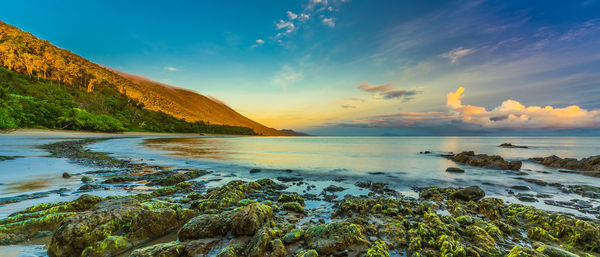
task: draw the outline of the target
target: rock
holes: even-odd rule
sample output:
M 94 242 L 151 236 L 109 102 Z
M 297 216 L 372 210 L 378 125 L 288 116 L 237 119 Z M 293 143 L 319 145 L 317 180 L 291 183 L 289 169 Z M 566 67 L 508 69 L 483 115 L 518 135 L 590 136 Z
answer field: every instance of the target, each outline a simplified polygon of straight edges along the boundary
M 333 193 L 342 191 L 346 190 L 346 188 L 333 185 L 331 185 L 323 189 L 323 191 L 329 192 Z
M 475 155 L 474 151 L 468 151 L 454 155 L 448 156 L 448 158 L 458 163 L 466 164 L 471 166 L 489 168 L 493 169 L 508 170 L 519 170 L 522 165 L 522 161 L 505 161 L 502 157 L 498 156 L 494 156 L 483 154 Z
M 533 161 L 546 166 L 564 169 L 579 171 L 587 171 L 580 174 L 591 176 L 600 176 L 600 155 L 592 156 L 585 158 L 579 160 L 575 158 L 561 158 L 555 155 L 545 157 L 541 157 L 529 158 Z M 572 171 L 558 170 L 561 172 L 570 172 Z
M 530 191 L 531 189 L 530 187 L 521 185 L 517 185 L 509 187 L 512 189 L 524 191 Z
M 462 169 L 455 167 L 448 167 L 446 170 L 446 172 L 460 173 L 464 173 L 465 171 Z
M 64 220 L 58 229 L 53 235 L 48 248 L 49 257 L 68 256 L 79 256 L 85 253 L 94 256 L 110 256 L 115 255 L 130 247 L 138 245 L 145 241 L 167 233 L 195 215 L 192 210 L 183 208 L 179 205 L 162 202 L 152 201 L 141 203 L 137 200 L 132 198 L 121 198 L 123 199 L 108 200 L 101 202 L 88 211 L 74 215 Z
M 72 175 L 67 172 L 64 172 L 62 175 L 63 178 L 70 178 L 71 176 Z
M 579 257 L 579 255 L 577 255 L 568 251 L 555 247 L 546 245 L 542 245 L 536 249 L 538 251 L 545 254 L 550 257 Z
M 313 249 L 309 250 L 303 250 L 296 254 L 296 257 L 318 257 L 318 252 Z
M 338 252 L 356 250 L 362 251 L 368 247 L 370 243 L 365 239 L 362 232 L 363 228 L 359 225 L 341 221 L 337 221 L 308 228 L 305 235 L 307 246 L 312 249 L 315 249 L 318 253 L 323 255 L 334 254 Z
M 528 194 L 524 194 L 518 193 L 515 197 L 521 201 L 526 202 L 538 202 L 534 195 Z
M 305 204 L 303 197 L 293 194 L 281 194 L 278 199 L 278 202 L 282 203 L 291 202 L 297 202 L 303 205 Z
M 56 203 L 42 203 L 28 208 L 24 210 L 10 215 L 10 216 L 0 220 L 0 244 L 15 244 L 28 239 L 38 237 L 42 234 L 55 230 L 61 222 L 69 217 L 77 214 L 77 212 L 84 211 L 92 207 L 96 204 L 101 201 L 100 197 L 84 194 L 76 200 Z
M 254 235 L 262 225 L 273 215 L 273 211 L 271 207 L 267 205 L 259 203 L 253 203 L 243 207 L 237 208 L 231 211 L 227 211 L 217 214 L 206 214 L 200 215 L 192 219 L 183 226 L 178 232 L 178 236 L 181 241 L 196 239 L 208 238 L 218 236 L 223 236 L 230 232 L 235 235 Z
M 82 182 L 85 183 L 90 183 L 94 181 L 94 179 L 88 176 L 83 176 L 81 179 Z
M 299 241 L 304 234 L 304 230 L 300 229 L 294 229 L 284 235 L 283 240 L 284 243 L 289 244 Z
M 166 257 L 179 257 L 184 252 L 186 245 L 181 243 L 173 241 L 168 243 L 159 244 L 137 249 L 131 253 L 130 257 L 153 257 L 157 256 Z
M 548 256 L 540 252 L 530 248 L 518 245 L 514 246 L 507 256 L 508 257 L 546 257 Z
M 498 147 L 511 148 L 529 148 L 526 146 L 513 145 L 512 143 L 503 143 L 498 146 Z
M 282 207 L 284 210 L 296 212 L 300 213 L 304 213 L 305 211 L 301 204 L 297 202 L 285 202 L 287 203 L 283 203 Z
M 469 187 L 461 189 L 458 190 L 449 196 L 453 199 L 457 199 L 465 201 L 473 201 L 477 202 L 485 196 L 485 192 L 480 188 L 477 186 L 469 186 Z
M 258 173 L 262 171 L 259 169 L 252 169 L 248 172 L 251 174 L 256 173 Z
M 304 179 L 301 177 L 277 177 L 276 179 L 282 182 L 296 182 L 301 181 Z
M 89 191 L 97 189 L 108 189 L 100 185 L 90 184 L 85 184 L 78 189 L 80 191 Z
M 549 184 L 545 181 L 537 179 L 533 179 L 529 178 L 517 177 L 519 178 L 514 178 L 517 179 L 522 180 L 531 183 L 536 184 L 541 186 L 545 186 Z
M 388 250 L 389 252 L 387 245 L 384 241 L 380 240 L 374 242 L 368 250 L 366 256 L 367 257 L 388 257 L 390 256 Z

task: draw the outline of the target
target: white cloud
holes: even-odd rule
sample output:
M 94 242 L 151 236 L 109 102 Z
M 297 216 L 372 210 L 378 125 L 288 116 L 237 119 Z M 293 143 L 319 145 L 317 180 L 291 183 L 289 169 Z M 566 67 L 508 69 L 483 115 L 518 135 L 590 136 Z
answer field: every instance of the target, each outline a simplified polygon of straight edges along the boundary
M 164 67 L 165 70 L 172 71 L 177 71 L 177 68 L 173 67 Z
M 290 21 L 279 20 L 276 24 L 275 24 L 278 30 L 285 29 L 286 32 L 289 33 L 293 31 L 295 27 L 294 23 Z
M 299 17 L 298 16 L 298 15 L 290 11 L 287 11 L 287 14 L 290 20 L 294 20 Z
M 458 63 L 461 58 L 475 52 L 475 49 L 471 48 L 467 48 L 459 47 L 441 55 L 440 57 L 450 59 L 450 64 L 454 64 Z
M 258 44 L 264 44 L 265 43 L 264 40 L 260 39 L 257 39 L 256 42 Z
M 489 111 L 482 107 L 467 105 L 463 105 L 461 99 L 463 96 L 464 88 L 460 87 L 456 92 L 451 92 L 447 94 L 447 105 L 452 111 L 456 113 L 458 119 L 466 123 L 475 124 L 487 128 L 520 129 L 562 129 L 589 128 L 600 127 L 600 110 L 589 110 L 583 109 L 576 105 L 559 108 L 548 106 L 543 107 L 537 106 L 526 106 L 514 100 L 509 99 L 505 101 L 499 106 Z
M 300 22 L 301 21 L 304 21 L 309 20 L 310 16 L 309 14 L 301 13 L 299 17 Z
M 323 20 L 322 20 L 324 24 L 332 28 L 335 27 L 335 22 L 334 18 L 323 18 Z

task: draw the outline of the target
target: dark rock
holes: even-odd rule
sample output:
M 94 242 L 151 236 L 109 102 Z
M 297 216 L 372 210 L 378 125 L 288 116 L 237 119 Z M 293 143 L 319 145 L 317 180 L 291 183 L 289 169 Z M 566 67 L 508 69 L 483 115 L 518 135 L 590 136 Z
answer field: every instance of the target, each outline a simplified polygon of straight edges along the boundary
M 282 182 L 296 182 L 301 181 L 304 179 L 301 177 L 277 177 L 276 179 Z
M 538 163 L 546 166 L 577 171 L 586 171 L 581 173 L 583 175 L 598 177 L 600 177 L 600 155 L 592 156 L 585 158 L 579 160 L 575 158 L 561 158 L 555 155 L 545 157 L 537 157 L 529 159 Z M 563 172 L 571 173 L 571 171 L 563 170 L 558 171 Z
M 259 169 L 252 169 L 248 172 L 251 174 L 258 173 L 262 171 Z
M 531 183 L 536 184 L 541 186 L 545 186 L 549 184 L 545 181 L 537 179 L 525 178 L 520 177 L 518 178 L 514 178 L 517 179 L 522 180 Z
M 517 185 L 516 186 L 512 186 L 509 188 L 517 190 L 527 191 L 531 190 L 531 188 L 527 186 Z
M 468 186 L 470 187 L 463 188 L 458 190 L 450 195 L 451 198 L 466 201 L 473 201 L 477 202 L 485 196 L 485 192 L 482 189 L 477 186 Z
M 70 178 L 71 176 L 72 175 L 67 172 L 64 172 L 62 175 L 63 178 Z
M 458 163 L 466 164 L 471 166 L 489 168 L 493 169 L 508 170 L 519 170 L 522 165 L 522 161 L 505 161 L 502 157 L 498 156 L 494 156 L 483 154 L 475 155 L 474 151 L 467 151 L 458 154 L 446 157 Z
M 459 173 L 463 173 L 466 172 L 462 169 L 455 167 L 448 167 L 446 170 L 446 172 Z
M 85 183 L 90 183 L 94 181 L 93 178 L 92 178 L 88 176 L 83 176 L 81 179 L 82 182 Z
M 528 194 L 524 194 L 518 193 L 515 197 L 521 201 L 526 202 L 538 202 L 534 195 Z
M 510 148 L 529 148 L 526 146 L 513 145 L 512 143 L 501 143 L 503 144 L 499 145 L 499 147 Z
M 333 193 L 338 192 L 346 190 L 346 188 L 333 185 L 331 185 L 327 187 L 322 190 L 328 192 Z

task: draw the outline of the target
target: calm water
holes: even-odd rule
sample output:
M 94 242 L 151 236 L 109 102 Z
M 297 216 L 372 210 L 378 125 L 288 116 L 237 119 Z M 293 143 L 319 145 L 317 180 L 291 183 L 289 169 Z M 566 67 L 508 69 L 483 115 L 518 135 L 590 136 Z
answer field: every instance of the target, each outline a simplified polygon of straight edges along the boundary
M 458 186 L 480 185 L 488 196 L 501 198 L 510 203 L 521 203 L 535 206 L 542 209 L 570 213 L 580 216 L 595 217 L 575 210 L 547 205 L 542 202 L 530 203 L 521 202 L 507 191 L 509 186 L 524 185 L 532 187 L 528 194 L 544 193 L 552 195 L 552 200 L 565 201 L 584 198 L 598 209 L 600 202 L 573 194 L 565 194 L 553 187 L 531 184 L 515 178 L 522 177 L 534 178 L 566 185 L 581 184 L 600 186 L 600 179 L 574 174 L 567 174 L 525 160 L 531 157 L 554 155 L 580 158 L 600 154 L 600 138 L 587 138 L 479 137 L 291 137 L 287 138 L 269 137 L 228 137 L 220 138 L 198 137 L 138 137 L 109 139 L 89 146 L 92 150 L 112 153 L 115 157 L 154 164 L 185 168 L 207 169 L 214 172 L 197 179 L 209 181 L 208 186 L 218 186 L 235 179 L 249 180 L 296 176 L 317 187 L 313 189 L 292 185 L 288 191 L 319 194 L 323 188 L 333 184 L 347 189 L 341 192 L 339 198 L 346 194 L 363 195 L 369 192 L 354 185 L 355 181 L 372 181 L 389 183 L 393 188 L 408 196 L 417 196 L 410 188 L 414 186 Z M 0 163 L 0 197 L 4 197 L 63 188 L 70 190 L 62 195 L 52 194 L 47 197 L 0 206 L 0 219 L 39 202 L 55 202 L 75 199 L 81 195 L 76 189 L 81 186 L 80 173 L 92 169 L 71 163 L 65 159 L 48 157 L 46 152 L 36 147 L 42 144 L 69 139 L 43 136 L 22 136 L 0 135 L 0 155 L 18 155 L 24 157 Z M 509 160 L 524 160 L 522 170 L 528 175 L 518 175 L 514 172 L 493 170 L 460 165 L 439 156 L 440 153 L 465 151 L 472 150 L 477 153 L 498 154 Z M 45 256 L 43 245 L 1 246 L 0 251 L 13 256 Z M 104 196 L 108 195 L 137 193 L 116 189 L 93 191 L 92 194 Z M 307 209 L 330 208 L 330 204 L 322 201 L 307 201 Z M 529 146 L 529 149 L 507 149 L 496 146 L 505 142 Z M 459 174 L 445 172 L 446 167 L 457 166 L 465 169 L 465 173 Z M 76 175 L 65 180 L 60 176 L 65 171 Z M 249 170 L 255 168 L 262 169 L 259 173 L 250 174 Z M 418 154 L 428 150 L 432 154 Z M 322 219 L 329 219 L 325 211 Z
M 410 190 L 410 186 L 458 186 L 479 185 L 491 196 L 499 197 L 511 202 L 520 202 L 515 197 L 507 193 L 507 186 L 526 185 L 533 189 L 529 193 L 543 193 L 556 195 L 552 200 L 568 200 L 582 198 L 577 195 L 564 194 L 550 186 L 539 186 L 515 179 L 520 176 L 510 171 L 500 171 L 459 165 L 437 155 L 441 153 L 472 150 L 478 153 L 497 154 L 509 160 L 525 160 L 531 157 L 554 155 L 579 158 L 600 154 L 600 138 L 566 138 L 552 137 L 544 138 L 522 137 L 217 137 L 139 137 L 135 138 L 117 138 L 90 145 L 91 150 L 110 152 L 116 157 L 181 168 L 196 168 L 216 171 L 211 175 L 200 179 L 221 178 L 208 186 L 217 186 L 233 179 L 255 180 L 253 179 L 299 176 L 318 185 L 328 186 L 334 178 L 346 179 L 341 184 L 349 189 L 345 193 L 365 193 L 354 187 L 354 182 L 367 180 L 388 183 L 398 190 L 410 196 L 416 194 Z M 62 187 L 74 190 L 81 185 L 77 178 L 65 180 L 59 176 L 65 171 L 72 173 L 82 172 L 90 169 L 73 164 L 64 159 L 48 158 L 46 153 L 34 146 L 62 139 L 47 137 L 17 137 L 0 135 L 0 155 L 21 155 L 26 157 L 11 161 L 0 162 L 0 195 L 9 196 L 25 193 L 45 191 Z M 572 174 L 559 173 L 556 169 L 525 161 L 522 170 L 528 173 L 525 177 L 566 184 L 586 184 L 600 186 L 600 179 Z M 24 202 L 16 205 L 0 206 L 0 217 L 32 203 Z M 529 146 L 529 149 L 511 149 L 496 147 L 503 142 Z M 451 166 L 459 166 L 467 171 L 461 174 L 449 173 L 444 170 Z M 49 202 L 79 197 L 67 194 L 69 198 L 53 197 Z M 554 208 L 545 205 L 541 202 L 531 204 L 542 208 Z M 249 169 L 260 168 L 261 173 L 249 174 Z M 418 154 L 427 150 L 433 154 Z M 574 212 L 565 208 L 564 212 Z

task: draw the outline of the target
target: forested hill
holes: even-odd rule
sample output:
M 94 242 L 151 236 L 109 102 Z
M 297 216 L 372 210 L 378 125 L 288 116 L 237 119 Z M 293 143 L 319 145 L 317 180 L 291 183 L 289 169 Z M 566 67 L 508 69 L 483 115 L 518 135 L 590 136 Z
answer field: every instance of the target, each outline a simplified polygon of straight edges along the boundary
M 53 128 L 105 130 L 111 131 L 128 130 L 137 130 L 171 132 L 202 132 L 269 135 L 286 135 L 281 132 L 264 126 L 245 117 L 226 106 L 194 92 L 162 84 L 131 75 L 120 73 L 91 62 L 67 50 L 59 48 L 26 32 L 0 21 L 0 65 L 4 67 L 0 72 L 0 83 L 3 108 L 0 112 L 0 117 L 6 117 L 4 126 L 31 127 L 39 126 Z M 77 126 L 65 121 L 67 117 L 76 118 L 90 115 L 105 122 L 119 121 L 122 125 L 107 129 L 94 126 Z M 18 109 L 22 107 L 25 115 L 34 110 L 25 106 L 34 104 L 54 105 L 45 117 L 49 121 L 42 123 L 21 117 L 17 117 Z

